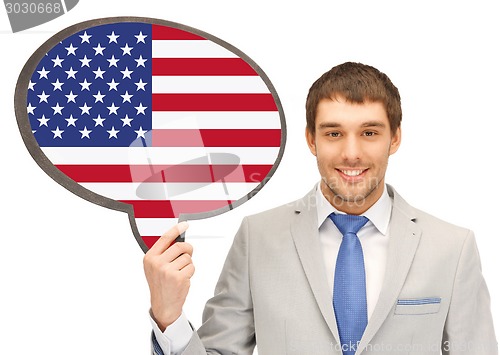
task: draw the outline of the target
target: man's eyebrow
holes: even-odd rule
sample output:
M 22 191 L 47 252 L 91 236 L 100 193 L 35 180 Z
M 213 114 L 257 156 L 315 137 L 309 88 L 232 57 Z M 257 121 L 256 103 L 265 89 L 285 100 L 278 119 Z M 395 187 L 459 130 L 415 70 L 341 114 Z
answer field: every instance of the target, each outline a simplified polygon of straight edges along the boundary
M 360 126 L 365 127 L 376 127 L 385 128 L 386 126 L 387 125 L 383 122 L 379 121 L 367 121 L 369 122 L 365 122 Z
M 375 120 L 371 121 L 369 121 L 365 122 L 360 126 L 364 128 L 369 127 L 376 127 L 385 128 L 386 124 L 383 122 Z M 329 128 L 338 128 L 343 126 L 339 123 L 335 122 L 324 122 L 319 124 L 318 128 L 320 129 Z

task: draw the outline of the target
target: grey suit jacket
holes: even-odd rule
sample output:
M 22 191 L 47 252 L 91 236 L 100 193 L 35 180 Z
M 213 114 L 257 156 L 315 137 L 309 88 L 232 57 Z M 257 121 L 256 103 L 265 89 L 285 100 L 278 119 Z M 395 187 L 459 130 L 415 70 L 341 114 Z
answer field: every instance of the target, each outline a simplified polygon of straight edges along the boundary
M 314 191 L 310 191 L 303 199 L 244 219 L 228 255 L 213 297 L 207 304 L 203 316 L 203 325 L 192 337 L 183 354 L 251 354 L 257 343 L 259 355 L 302 354 L 342 354 L 328 282 L 319 242 Z M 478 252 L 472 231 L 449 224 L 411 207 L 388 185 L 393 204 L 390 226 L 390 238 L 385 280 L 378 302 L 368 324 L 356 354 L 434 354 L 493 355 L 498 353 L 490 308 L 489 294 L 482 275 Z

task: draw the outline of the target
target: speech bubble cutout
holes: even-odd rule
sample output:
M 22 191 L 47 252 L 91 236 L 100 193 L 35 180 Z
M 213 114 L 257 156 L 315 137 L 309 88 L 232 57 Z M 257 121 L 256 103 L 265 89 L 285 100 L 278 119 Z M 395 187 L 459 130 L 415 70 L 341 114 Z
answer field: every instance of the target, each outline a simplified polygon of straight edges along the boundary
M 19 32 L 48 22 L 63 15 L 75 7 L 79 0 L 38 0 L 35 2 L 29 2 L 25 0 L 4 0 L 5 7 L 13 33 Z
M 31 155 L 42 169 L 58 183 L 82 198 L 102 206 L 128 213 L 133 233 L 143 251 L 147 251 L 165 230 L 178 221 L 206 218 L 231 210 L 254 196 L 272 176 L 281 160 L 286 140 L 286 128 L 283 110 L 278 95 L 265 73 L 245 54 L 231 45 L 207 33 L 180 24 L 156 19 L 132 17 L 117 17 L 92 20 L 74 25 L 56 34 L 36 50 L 24 67 L 19 77 L 15 94 L 16 117 L 22 137 Z

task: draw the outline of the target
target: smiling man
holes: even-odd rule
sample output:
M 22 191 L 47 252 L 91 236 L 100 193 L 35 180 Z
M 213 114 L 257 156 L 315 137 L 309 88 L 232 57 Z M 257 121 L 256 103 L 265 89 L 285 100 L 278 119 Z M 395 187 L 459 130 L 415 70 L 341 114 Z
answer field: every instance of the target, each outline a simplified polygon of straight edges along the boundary
M 321 180 L 303 199 L 244 219 L 230 250 L 213 297 L 206 305 L 203 326 L 197 331 L 192 330 L 182 311 L 194 268 L 191 260 L 192 248 L 188 243 L 170 243 L 188 227 L 183 223 L 169 231 L 153 246 L 144 259 L 145 271 L 151 293 L 151 313 L 153 325 L 153 353 L 158 354 L 251 354 L 257 344 L 260 355 L 299 354 L 441 354 L 494 355 L 498 353 L 490 309 L 490 299 L 482 274 L 475 240 L 471 231 L 452 225 L 411 207 L 384 181 L 389 157 L 397 151 L 401 142 L 401 108 L 399 92 L 386 75 L 371 66 L 355 63 L 344 63 L 327 72 L 312 85 L 306 103 L 306 138 L 310 151 L 316 157 Z

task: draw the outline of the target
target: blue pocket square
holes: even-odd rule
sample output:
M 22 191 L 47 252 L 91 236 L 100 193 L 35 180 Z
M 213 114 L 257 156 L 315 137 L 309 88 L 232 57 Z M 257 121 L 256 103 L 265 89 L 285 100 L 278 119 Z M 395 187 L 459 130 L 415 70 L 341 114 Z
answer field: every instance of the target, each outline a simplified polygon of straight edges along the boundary
M 441 298 L 435 297 L 430 297 L 428 298 L 408 299 L 399 299 L 397 302 L 398 305 L 418 305 L 433 304 L 437 304 L 441 303 Z
M 398 299 L 394 312 L 397 315 L 421 315 L 438 313 L 440 308 L 441 298 L 437 297 L 429 297 L 425 298 L 401 299 Z

